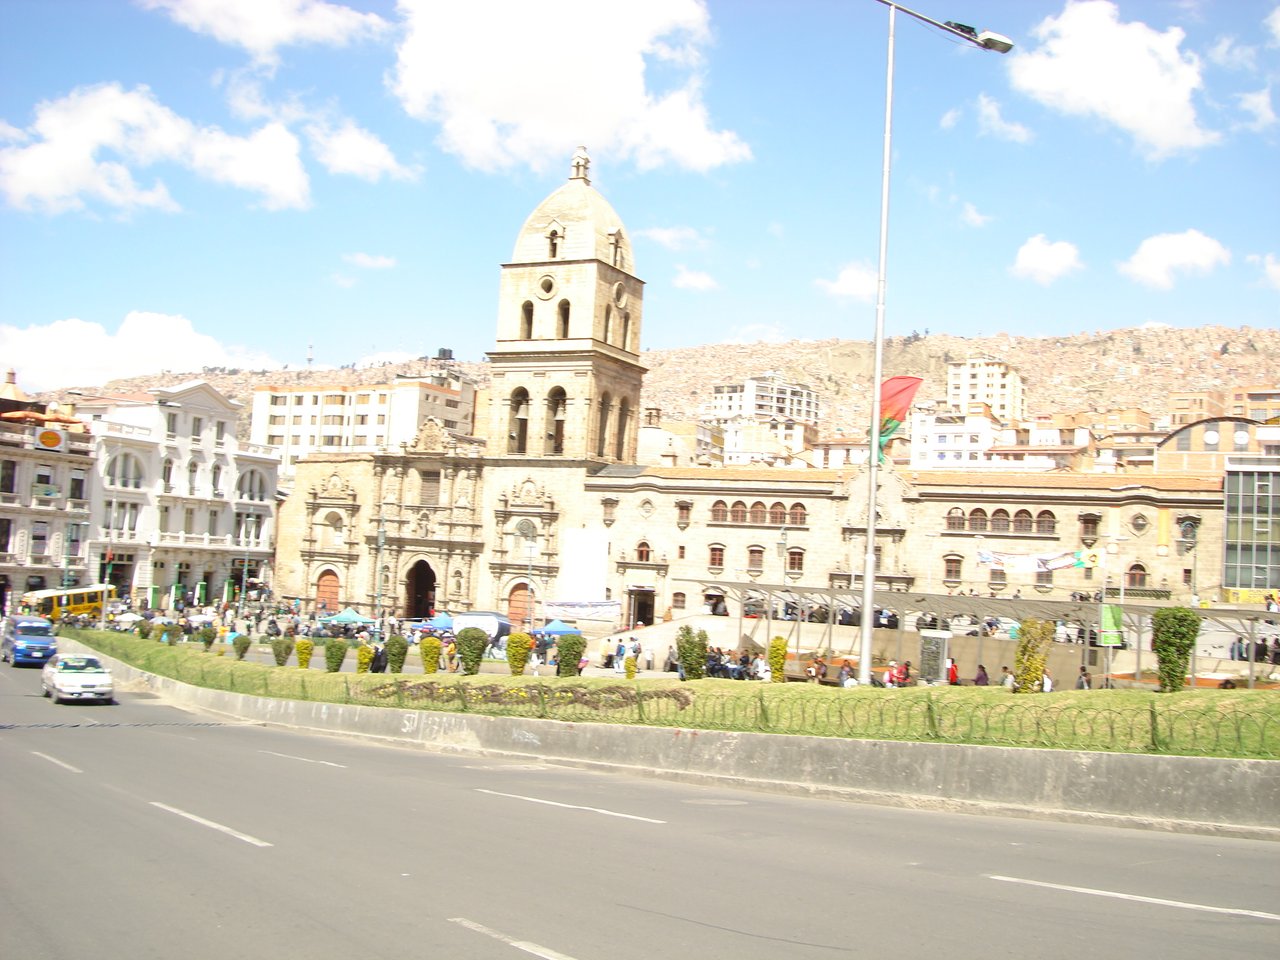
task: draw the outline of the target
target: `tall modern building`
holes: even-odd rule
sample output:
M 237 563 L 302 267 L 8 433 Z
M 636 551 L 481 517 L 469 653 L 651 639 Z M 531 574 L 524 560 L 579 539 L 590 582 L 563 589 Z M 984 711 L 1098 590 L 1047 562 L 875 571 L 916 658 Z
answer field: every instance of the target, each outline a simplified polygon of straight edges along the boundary
M 249 440 L 257 445 L 270 447 L 281 456 L 280 477 L 292 478 L 298 459 L 314 452 L 326 452 L 394 450 L 413 439 L 425 418 L 435 418 L 449 431 L 464 436 L 474 432 L 476 384 L 470 377 L 448 366 L 423 376 L 402 376 L 385 383 L 354 385 L 259 386 L 253 392 Z
M 947 400 L 950 407 L 957 412 L 966 412 L 973 403 L 985 403 L 996 417 L 1005 422 L 1020 420 L 1025 417 L 1025 408 L 1022 377 L 1007 363 L 988 357 L 977 357 L 948 363 Z
M 786 463 L 812 449 L 817 442 L 817 427 L 821 412 L 816 392 L 806 385 L 787 382 L 774 371 L 759 377 L 747 378 L 741 383 L 715 385 L 711 402 L 703 405 L 700 417 L 703 422 L 716 425 L 724 434 L 724 462 L 730 464 L 765 464 Z

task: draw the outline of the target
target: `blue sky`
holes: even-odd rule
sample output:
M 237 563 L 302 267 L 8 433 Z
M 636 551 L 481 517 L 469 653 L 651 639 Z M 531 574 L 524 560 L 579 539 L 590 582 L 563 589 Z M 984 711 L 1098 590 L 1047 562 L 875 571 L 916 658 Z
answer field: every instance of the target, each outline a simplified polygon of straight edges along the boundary
M 624 219 L 646 289 L 643 340 L 647 350 L 725 342 L 871 338 L 874 324 L 888 8 L 875 0 L 656 0 L 580 3 L 503 0 L 326 3 L 298 0 L 5 0 L 0 17 L 0 359 L 29 391 L 205 365 L 261 368 L 327 366 L 453 350 L 459 359 L 480 360 L 495 334 L 499 273 L 526 215 L 566 177 L 577 144 L 591 151 L 593 181 Z M 980 50 L 898 13 L 886 333 L 1061 335 L 1150 324 L 1276 327 L 1280 318 L 1280 2 L 1256 0 L 915 0 L 913 10 L 1008 35 L 1017 45 L 1007 56 Z

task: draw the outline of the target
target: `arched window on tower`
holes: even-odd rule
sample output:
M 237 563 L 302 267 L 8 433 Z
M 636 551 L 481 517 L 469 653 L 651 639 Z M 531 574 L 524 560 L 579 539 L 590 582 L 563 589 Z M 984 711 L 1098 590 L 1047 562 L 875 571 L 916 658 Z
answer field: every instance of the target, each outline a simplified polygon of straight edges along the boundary
M 567 400 L 564 389 L 556 386 L 548 394 L 546 402 L 546 421 L 547 429 L 545 438 L 544 451 L 546 455 L 560 456 L 564 454 L 564 444 Z
M 548 235 L 549 246 L 548 251 L 549 255 L 549 259 L 556 259 L 559 255 L 559 251 L 560 235 L 559 231 L 552 229 Z
M 604 457 L 606 452 L 610 418 L 612 413 L 612 401 L 610 393 L 605 393 L 600 399 L 597 422 L 596 456 Z
M 630 349 L 631 327 L 629 311 L 623 311 L 620 345 L 623 349 Z
M 561 300 L 558 305 L 557 324 L 557 338 L 566 340 L 569 336 L 569 327 L 570 305 L 568 300 Z
M 528 452 L 528 436 L 530 404 L 528 392 L 523 388 L 517 388 L 510 396 L 508 450 L 509 454 L 524 454 Z
M 611 328 L 612 324 L 612 309 L 611 305 L 606 305 L 605 309 L 602 341 L 609 344 L 612 332 Z
M 629 401 L 624 397 L 619 404 L 615 442 L 614 458 L 620 462 L 626 460 L 630 408 Z
M 520 331 L 520 339 L 529 340 L 533 338 L 533 305 L 531 301 L 525 301 L 522 306 L 521 324 Z

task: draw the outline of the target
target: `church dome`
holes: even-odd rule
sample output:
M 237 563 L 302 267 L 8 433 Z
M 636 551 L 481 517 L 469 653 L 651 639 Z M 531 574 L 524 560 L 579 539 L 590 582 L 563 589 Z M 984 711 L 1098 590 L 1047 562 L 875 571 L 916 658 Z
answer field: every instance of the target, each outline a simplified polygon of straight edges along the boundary
M 574 155 L 570 179 L 539 204 L 525 222 L 517 238 L 512 263 L 541 263 L 558 260 L 600 260 L 633 275 L 635 271 L 629 239 L 624 231 L 620 217 L 606 199 L 589 184 L 588 171 L 590 161 L 585 149 L 580 147 Z

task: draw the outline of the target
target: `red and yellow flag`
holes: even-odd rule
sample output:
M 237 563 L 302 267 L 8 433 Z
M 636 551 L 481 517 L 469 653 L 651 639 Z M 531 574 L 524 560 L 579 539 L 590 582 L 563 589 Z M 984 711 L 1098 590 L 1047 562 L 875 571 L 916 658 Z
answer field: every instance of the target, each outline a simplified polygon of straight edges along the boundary
M 879 428 L 879 461 L 884 462 L 884 449 L 889 439 L 906 419 L 915 395 L 923 381 L 921 377 L 897 376 L 884 381 L 881 386 L 880 397 L 881 418 Z

